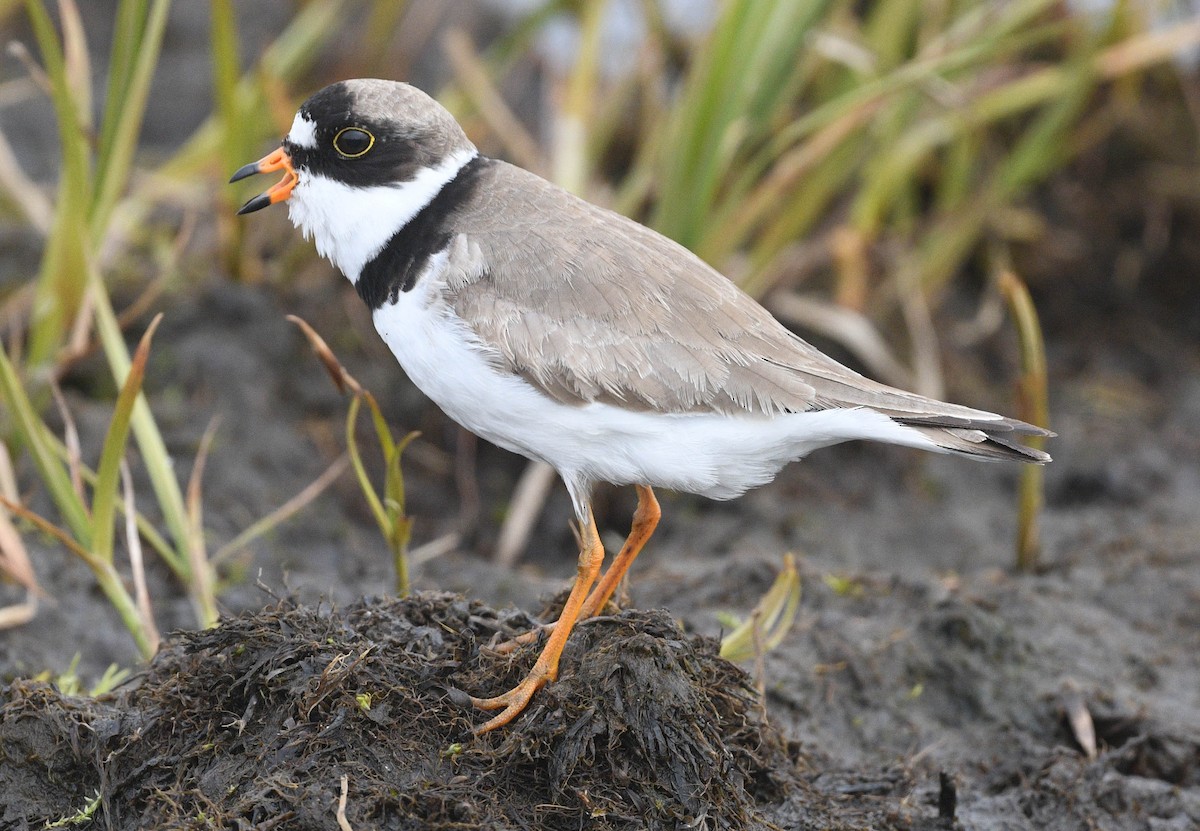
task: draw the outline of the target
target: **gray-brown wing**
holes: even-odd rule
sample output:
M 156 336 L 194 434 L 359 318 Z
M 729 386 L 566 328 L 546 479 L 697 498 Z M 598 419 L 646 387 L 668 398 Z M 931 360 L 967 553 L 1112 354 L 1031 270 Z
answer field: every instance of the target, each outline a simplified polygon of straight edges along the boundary
M 468 275 L 450 287 L 453 307 L 484 341 L 495 345 L 508 368 L 559 401 L 575 404 L 598 401 L 641 410 L 763 415 L 847 406 L 869 406 L 905 421 L 933 426 L 977 427 L 982 418 L 990 431 L 1024 430 L 1028 425 L 886 387 L 847 369 L 788 331 L 754 300 L 683 247 L 626 218 L 586 202 L 518 168 L 499 163 L 493 166 L 476 202 L 458 215 L 455 228 L 478 247 L 488 267 L 481 273 Z

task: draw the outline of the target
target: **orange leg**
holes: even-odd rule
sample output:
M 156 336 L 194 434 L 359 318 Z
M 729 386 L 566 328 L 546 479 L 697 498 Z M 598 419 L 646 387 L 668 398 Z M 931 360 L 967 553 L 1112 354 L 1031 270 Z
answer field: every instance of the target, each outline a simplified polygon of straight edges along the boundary
M 650 486 L 637 485 L 638 505 L 634 514 L 630 533 L 620 551 L 584 603 L 580 613 L 580 619 L 585 619 L 595 616 L 604 608 L 632 564 L 655 530 L 661 516 L 660 507 Z
M 634 516 L 630 533 L 621 549 L 608 569 L 584 602 L 577 620 L 583 620 L 597 615 L 609 600 L 635 559 L 655 530 L 661 515 L 660 507 L 650 487 L 637 484 L 639 500 Z M 535 642 L 543 630 L 553 631 L 558 623 L 551 623 L 511 639 L 497 646 L 496 651 L 501 654 L 511 653 L 519 646 Z
M 478 708 L 487 710 L 502 709 L 499 714 L 475 729 L 475 734 L 482 734 L 507 724 L 524 710 L 535 693 L 543 686 L 557 677 L 559 661 L 567 640 L 578 618 L 588 592 L 597 579 L 604 557 L 604 551 L 594 519 L 589 509 L 588 524 L 584 531 L 584 542 L 579 556 L 576 579 L 559 619 L 550 637 L 529 674 L 513 689 L 499 696 L 484 699 L 472 698 L 472 703 Z

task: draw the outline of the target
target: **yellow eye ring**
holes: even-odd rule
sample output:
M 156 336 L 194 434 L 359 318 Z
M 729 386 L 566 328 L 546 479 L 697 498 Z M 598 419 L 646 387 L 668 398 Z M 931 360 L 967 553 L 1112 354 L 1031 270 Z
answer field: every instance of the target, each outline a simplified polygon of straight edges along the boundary
M 371 150 L 375 141 L 373 134 L 363 128 L 351 126 L 340 130 L 333 139 L 333 147 L 343 157 L 349 159 L 361 157 Z M 365 138 L 366 144 L 362 146 Z

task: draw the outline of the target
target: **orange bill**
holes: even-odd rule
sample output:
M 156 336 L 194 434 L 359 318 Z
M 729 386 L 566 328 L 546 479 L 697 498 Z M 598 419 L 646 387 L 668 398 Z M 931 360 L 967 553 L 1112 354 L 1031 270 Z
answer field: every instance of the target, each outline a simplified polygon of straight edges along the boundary
M 282 146 L 269 155 L 253 163 L 248 164 L 237 170 L 230 179 L 230 183 L 258 174 L 274 172 L 281 169 L 285 171 L 284 177 L 271 188 L 248 201 L 238 212 L 239 215 L 253 212 L 279 202 L 287 200 L 298 181 L 298 176 L 292 165 L 290 157 Z

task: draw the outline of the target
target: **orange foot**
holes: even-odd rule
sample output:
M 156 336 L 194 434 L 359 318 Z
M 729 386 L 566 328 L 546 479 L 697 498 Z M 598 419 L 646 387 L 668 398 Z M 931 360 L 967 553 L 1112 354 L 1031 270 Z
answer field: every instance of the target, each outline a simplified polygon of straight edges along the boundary
M 483 699 L 471 697 L 472 704 L 479 709 L 487 710 L 504 709 L 498 714 L 473 730 L 477 736 L 507 724 L 524 710 L 535 693 L 550 680 L 554 680 L 551 676 L 543 673 L 531 672 L 518 686 L 501 695 Z
M 577 621 L 597 615 L 609 600 L 630 566 L 652 534 L 660 517 L 660 508 L 649 486 L 637 485 L 639 501 L 628 538 L 605 575 L 596 583 L 605 553 L 592 515 L 589 509 L 586 531 L 587 537 L 580 553 L 576 579 L 558 621 L 526 633 L 502 644 L 495 650 L 501 654 L 509 654 L 519 646 L 535 641 L 543 629 L 550 631 L 550 636 L 532 670 L 515 688 L 501 695 L 485 699 L 471 698 L 473 705 L 484 710 L 502 710 L 499 714 L 474 730 L 477 735 L 488 732 L 509 723 L 526 708 L 533 695 L 548 682 L 556 679 L 559 661 L 567 640 Z
M 530 673 L 513 689 L 499 696 L 483 699 L 471 698 L 476 707 L 487 710 L 502 709 L 500 713 L 474 730 L 477 735 L 488 732 L 509 723 L 525 709 L 534 694 L 549 681 L 557 678 L 558 664 L 564 647 L 590 589 L 597 579 L 605 555 L 593 517 L 589 509 L 585 532 L 586 538 L 579 556 L 576 579 L 559 620 Z

